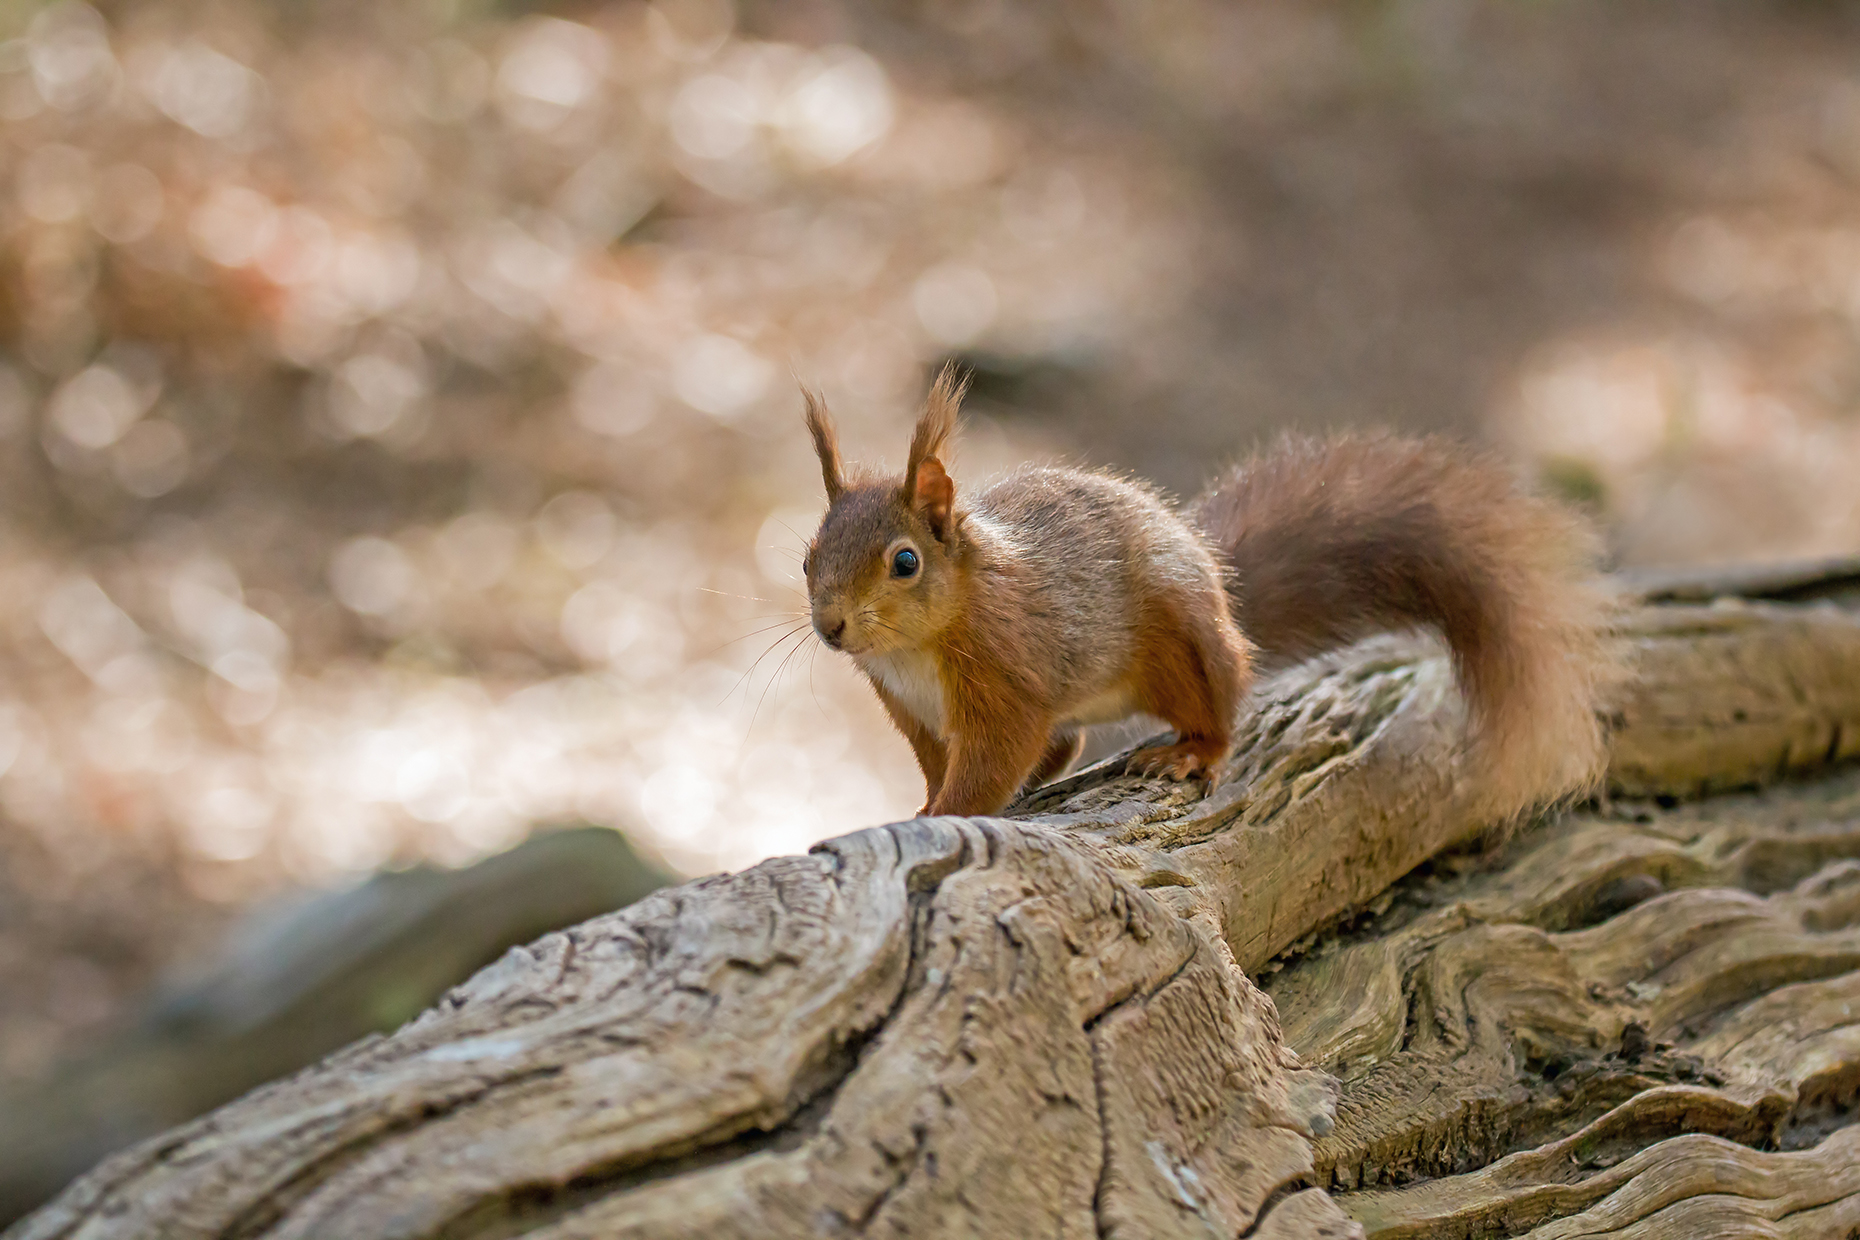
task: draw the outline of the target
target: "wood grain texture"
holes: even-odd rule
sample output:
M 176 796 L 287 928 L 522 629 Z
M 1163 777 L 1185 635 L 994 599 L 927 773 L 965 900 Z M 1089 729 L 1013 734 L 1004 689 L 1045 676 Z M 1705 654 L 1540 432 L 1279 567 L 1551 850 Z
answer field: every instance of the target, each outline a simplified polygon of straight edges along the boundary
M 1816 782 L 1663 810 L 1642 805 L 1572 816 L 1518 842 L 1502 869 L 1409 879 L 1357 941 L 1331 940 L 1267 979 L 1293 1048 L 1344 1082 L 1337 1128 L 1317 1145 L 1317 1176 L 1375 1236 L 1508 1234 L 1624 1190 L 1623 1166 L 1682 1132 L 1770 1150 L 1811 1146 L 1851 1110 L 1860 1081 L 1860 775 L 1850 773 Z M 1717 1149 L 1686 1137 L 1687 1158 Z
M 205 1237 L 1216 1236 L 1577 1234 L 1846 1236 L 1860 1191 L 1846 1185 L 1860 1052 L 1860 813 L 1851 774 L 1692 802 L 1699 793 L 1825 774 L 1860 728 L 1860 621 L 1827 604 L 1646 607 L 1623 620 L 1636 674 L 1613 703 L 1612 801 L 1525 831 L 1494 853 L 1442 853 L 1489 836 L 1446 662 L 1428 645 L 1384 638 L 1261 684 L 1224 782 L 1212 795 L 1099 766 L 1046 788 L 1001 819 L 923 819 L 860 832 L 741 873 L 688 884 L 513 952 L 391 1037 L 372 1040 L 103 1163 L 10 1237 Z
M 635 854 L 621 836 L 603 827 L 539 832 L 521 846 L 462 870 L 419 868 L 376 875 L 362 884 L 253 914 L 229 938 L 229 950 L 196 975 L 159 993 L 119 1035 L 67 1061 L 45 1079 L 0 1091 L 0 1220 L 11 1221 L 53 1197 L 73 1177 L 128 1143 L 175 1126 L 368 1034 L 399 1025 L 513 945 L 640 898 L 670 879 Z
M 1624 627 L 1635 644 L 1640 673 L 1616 710 L 1608 785 L 1614 793 L 1633 796 L 1693 796 L 1765 783 L 1860 756 L 1860 650 L 1854 613 L 1829 604 L 1791 605 L 1724 600 L 1715 605 L 1654 607 L 1635 614 Z

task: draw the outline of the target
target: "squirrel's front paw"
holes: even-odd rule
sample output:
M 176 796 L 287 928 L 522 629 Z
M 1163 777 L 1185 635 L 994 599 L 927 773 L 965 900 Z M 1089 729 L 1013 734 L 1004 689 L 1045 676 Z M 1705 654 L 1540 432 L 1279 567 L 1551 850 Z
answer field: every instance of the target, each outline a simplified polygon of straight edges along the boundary
M 1221 757 L 1220 750 L 1206 741 L 1189 740 L 1170 745 L 1149 747 L 1135 751 L 1126 762 L 1126 773 L 1148 776 L 1160 775 L 1178 781 L 1193 779 L 1206 781 L 1211 779 L 1213 767 Z

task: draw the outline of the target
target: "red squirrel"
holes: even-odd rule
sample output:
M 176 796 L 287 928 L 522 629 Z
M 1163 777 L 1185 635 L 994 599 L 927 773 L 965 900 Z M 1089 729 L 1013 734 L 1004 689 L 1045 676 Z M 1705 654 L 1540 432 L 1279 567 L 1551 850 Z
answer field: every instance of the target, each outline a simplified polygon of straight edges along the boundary
M 1232 747 L 1235 721 L 1258 665 L 1295 661 L 1382 630 L 1431 625 L 1446 639 L 1488 765 L 1498 817 L 1589 785 L 1599 767 L 1603 740 L 1593 698 L 1604 676 L 1599 595 L 1583 580 L 1589 541 L 1579 520 L 1554 504 L 1519 493 L 1498 464 L 1440 440 L 1353 433 L 1320 441 L 1294 438 L 1228 472 L 1179 513 L 1149 488 L 1101 472 L 1028 467 L 961 496 L 943 461 L 966 385 L 947 367 L 931 389 L 901 476 L 847 472 L 824 401 L 805 391 L 806 415 L 830 503 L 803 561 L 814 629 L 825 644 L 852 657 L 913 749 L 926 779 L 925 814 L 986 815 L 1061 772 L 1080 752 L 1081 728 L 1146 712 L 1169 723 L 1175 739 L 1134 752 L 1129 769 L 1176 778 L 1211 778 Z

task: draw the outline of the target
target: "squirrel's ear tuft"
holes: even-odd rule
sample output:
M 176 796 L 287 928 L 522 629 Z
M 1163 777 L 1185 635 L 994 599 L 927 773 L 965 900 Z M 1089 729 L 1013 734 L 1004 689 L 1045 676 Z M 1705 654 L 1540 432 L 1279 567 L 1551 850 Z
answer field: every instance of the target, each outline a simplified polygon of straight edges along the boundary
M 826 496 L 830 504 L 843 492 L 845 486 L 836 430 L 819 393 L 803 386 L 802 391 L 806 407 L 805 417 L 821 467 Z
M 941 459 L 945 446 L 956 428 L 959 407 L 968 385 L 968 377 L 960 374 L 954 363 L 948 363 L 941 370 L 932 386 L 912 438 L 904 485 L 905 499 L 922 513 L 940 540 L 948 537 L 954 497 L 954 484 Z

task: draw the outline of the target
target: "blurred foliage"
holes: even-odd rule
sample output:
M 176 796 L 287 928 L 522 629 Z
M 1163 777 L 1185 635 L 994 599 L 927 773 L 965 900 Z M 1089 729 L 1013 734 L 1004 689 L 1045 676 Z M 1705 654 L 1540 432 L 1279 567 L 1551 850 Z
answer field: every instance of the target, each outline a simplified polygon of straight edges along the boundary
M 1597 470 L 1588 461 L 1569 457 L 1551 457 L 1543 462 L 1540 473 L 1545 490 L 1575 506 L 1589 511 L 1593 516 L 1606 510 L 1606 488 Z

